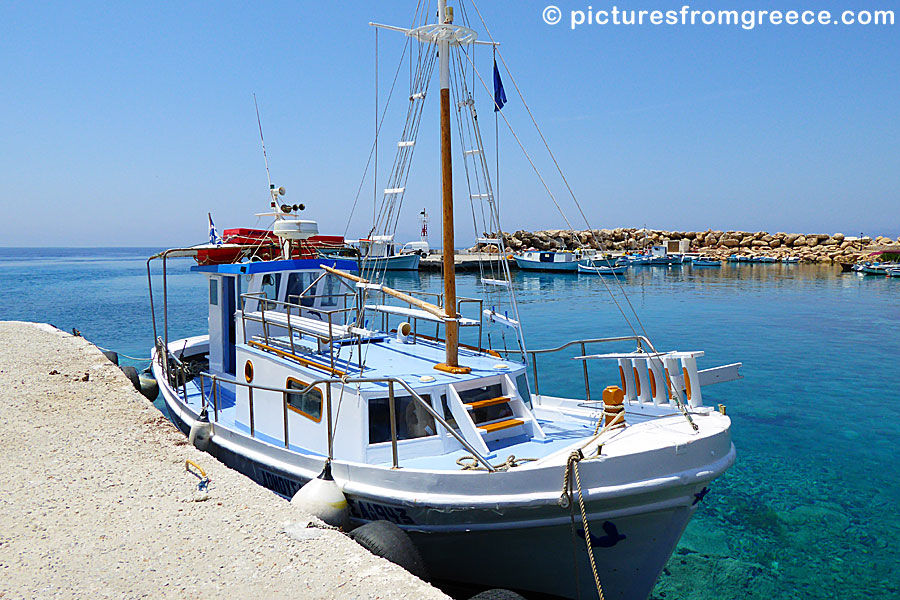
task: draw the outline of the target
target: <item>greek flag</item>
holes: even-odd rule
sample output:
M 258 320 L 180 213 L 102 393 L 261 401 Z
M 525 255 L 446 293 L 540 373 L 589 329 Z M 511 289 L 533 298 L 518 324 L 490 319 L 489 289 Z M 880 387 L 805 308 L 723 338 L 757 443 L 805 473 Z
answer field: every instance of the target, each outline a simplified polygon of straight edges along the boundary
M 496 60 L 494 61 L 493 72 L 494 98 L 495 104 L 494 111 L 496 112 L 503 108 L 507 101 L 506 95 L 497 65 Z
M 209 235 L 209 243 L 212 245 L 220 245 L 222 242 L 221 238 L 218 236 L 215 225 L 211 216 L 211 213 L 208 213 Z

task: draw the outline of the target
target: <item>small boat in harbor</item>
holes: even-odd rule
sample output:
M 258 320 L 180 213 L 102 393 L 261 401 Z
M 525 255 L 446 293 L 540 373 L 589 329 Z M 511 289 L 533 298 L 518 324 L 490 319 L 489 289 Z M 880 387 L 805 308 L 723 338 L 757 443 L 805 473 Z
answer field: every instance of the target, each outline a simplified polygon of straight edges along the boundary
M 414 271 L 418 270 L 421 254 L 417 252 L 396 252 L 392 235 L 376 235 L 369 238 L 346 241 L 350 246 L 359 249 L 359 267 L 361 271 Z
M 886 276 L 888 270 L 897 267 L 898 265 L 891 263 L 868 262 L 864 262 L 859 270 L 865 275 L 878 276 Z
M 277 254 L 266 260 L 192 266 L 192 274 L 205 280 L 204 315 L 188 328 L 204 334 L 172 340 L 166 272 L 172 257 L 197 256 L 196 248 L 172 248 L 148 258 L 147 271 L 154 336 L 152 370 L 172 420 L 189 439 L 226 464 L 297 503 L 311 480 L 333 480 L 349 507 L 344 527 L 389 520 L 411 539 L 434 581 L 453 581 L 480 589 L 504 588 L 530 595 L 576 598 L 587 592 L 625 600 L 645 600 L 712 482 L 733 464 L 736 455 L 724 406 L 704 406 L 707 385 L 740 379 L 739 363 L 699 370 L 700 350 L 657 349 L 645 334 L 595 336 L 596 319 L 583 320 L 584 338 L 554 340 L 555 347 L 527 349 L 508 263 L 500 260 L 497 270 L 480 278 L 485 298 L 457 297 L 454 261 L 453 176 L 450 145 L 452 116 L 474 135 L 461 154 L 479 176 L 467 178 L 467 197 L 486 203 L 472 216 L 486 215 L 483 243 L 494 243 L 500 256 L 508 255 L 485 161 L 472 96 L 460 71 L 478 34 L 468 26 L 455 24 L 452 8 L 438 0 L 438 23 L 428 23 L 435 13 L 422 9 L 413 28 L 374 26 L 400 32 L 422 57 L 410 77 L 410 106 L 425 100 L 433 68 L 439 64 L 443 239 L 443 294 L 393 289 L 352 259 L 301 257 L 299 248 L 319 233 L 317 223 L 273 207 Z M 554 368 L 554 387 L 541 387 L 540 359 L 566 356 L 576 375 L 567 377 Z M 576 273 L 582 253 L 532 252 L 536 263 L 570 265 Z M 409 110 L 397 155 L 413 147 L 422 110 Z M 380 217 L 391 212 L 404 188 L 394 179 L 387 185 Z M 599 396 L 588 367 L 608 363 L 608 384 Z M 162 328 L 158 328 L 159 291 L 151 274 L 154 261 L 162 262 Z M 480 335 L 493 327 L 505 335 Z
M 512 255 L 520 270 L 531 271 L 556 272 L 568 272 L 573 273 L 577 272 L 577 264 L 586 257 L 581 252 L 559 251 L 546 251 L 528 250 L 523 252 Z
M 590 262 L 581 262 L 577 263 L 577 273 L 584 274 L 613 275 L 621 275 L 626 273 L 628 269 L 628 265 L 613 266 L 609 266 L 594 264 Z
M 698 267 L 721 267 L 723 263 L 719 260 L 715 259 L 711 257 L 703 256 L 693 258 L 692 265 Z
M 800 262 L 800 258 L 796 256 L 793 256 L 789 257 L 784 257 L 781 262 L 785 264 L 796 264 Z

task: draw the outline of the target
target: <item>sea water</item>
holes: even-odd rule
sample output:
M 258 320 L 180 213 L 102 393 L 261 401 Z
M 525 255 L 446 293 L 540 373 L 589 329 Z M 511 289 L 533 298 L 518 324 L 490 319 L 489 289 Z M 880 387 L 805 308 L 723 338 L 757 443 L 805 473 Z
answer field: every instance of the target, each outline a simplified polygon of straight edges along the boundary
M 741 361 L 744 379 L 703 388 L 705 404 L 726 404 L 737 454 L 735 466 L 714 482 L 660 578 L 652 597 L 685 599 L 806 598 L 900 598 L 900 348 L 900 280 L 841 273 L 831 265 L 728 264 L 716 269 L 685 266 L 631 268 L 622 280 L 574 274 L 516 273 L 514 279 L 528 350 L 556 347 L 566 340 L 646 333 L 659 350 L 703 350 L 700 369 Z M 49 322 L 66 331 L 75 328 L 97 345 L 119 352 L 123 363 L 144 367 L 154 338 L 147 293 L 146 258 L 157 249 L 123 248 L 85 249 L 0 249 L 0 319 Z M 168 304 L 170 339 L 205 333 L 207 286 L 203 277 L 190 272 L 191 260 L 170 261 Z M 585 394 L 578 346 L 538 358 L 539 388 L 546 394 Z M 442 279 L 433 273 L 388 275 L 386 283 L 400 288 L 440 291 Z M 593 395 L 619 382 L 613 366 L 591 361 L 589 381 Z M 477 274 L 459 273 L 459 295 L 472 297 L 483 290 Z M 156 286 L 157 335 L 162 335 L 162 291 Z M 493 346 L 514 348 L 514 340 L 493 333 Z M 466 330 L 463 341 L 477 343 L 476 333 Z M 161 284 L 154 266 L 154 286 Z M 596 345 L 589 352 L 607 351 Z

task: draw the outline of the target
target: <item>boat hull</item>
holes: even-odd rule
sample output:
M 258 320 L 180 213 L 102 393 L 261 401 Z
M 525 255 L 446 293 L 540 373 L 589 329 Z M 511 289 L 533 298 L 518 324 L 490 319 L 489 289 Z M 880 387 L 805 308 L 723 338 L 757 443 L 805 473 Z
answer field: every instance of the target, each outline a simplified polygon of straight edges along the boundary
M 565 262 L 546 262 L 529 260 L 518 256 L 513 256 L 520 270 L 528 271 L 551 272 L 565 272 L 572 273 L 577 272 L 577 261 Z
M 418 271 L 421 256 L 418 254 L 406 254 L 385 257 L 369 258 L 363 258 L 359 260 L 359 266 L 361 271 L 365 270 L 388 271 Z
M 590 595 L 594 587 L 579 510 L 563 509 L 557 503 L 565 466 L 547 466 L 539 480 L 548 484 L 533 494 L 514 493 L 514 501 L 487 501 L 476 493 L 430 502 L 428 490 L 441 475 L 410 470 L 392 470 L 336 461 L 333 466 L 335 478 L 343 482 L 354 525 L 376 520 L 390 520 L 408 531 L 422 553 L 433 579 L 451 581 L 478 587 L 503 587 L 570 598 Z M 591 539 L 599 574 L 607 598 L 646 599 L 695 509 L 704 488 L 734 462 L 734 449 L 726 433 L 702 448 L 703 455 L 717 458 L 692 470 L 635 484 L 586 487 L 610 480 L 604 461 L 588 460 L 580 465 Z M 288 499 L 321 469 L 324 456 L 287 450 L 216 424 L 212 413 L 214 433 L 207 451 L 218 460 Z M 156 360 L 152 365 L 172 420 L 186 436 L 197 417 L 166 381 Z M 535 473 L 526 469 L 495 474 L 454 472 L 450 478 L 492 477 L 499 498 L 508 498 L 510 478 L 535 478 Z M 428 483 L 413 499 L 390 487 L 406 476 Z

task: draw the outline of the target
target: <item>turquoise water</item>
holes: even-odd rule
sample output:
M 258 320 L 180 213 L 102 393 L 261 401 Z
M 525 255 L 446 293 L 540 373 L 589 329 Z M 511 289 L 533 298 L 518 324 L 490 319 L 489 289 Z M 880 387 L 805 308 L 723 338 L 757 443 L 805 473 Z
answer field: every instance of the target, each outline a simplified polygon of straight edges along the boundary
M 744 380 L 704 388 L 706 404 L 724 403 L 733 421 L 733 438 L 739 454 L 734 468 L 715 482 L 654 590 L 654 598 L 900 598 L 900 474 L 897 458 L 900 436 L 900 280 L 844 275 L 828 265 L 727 265 L 721 269 L 643 268 L 630 272 L 624 286 L 654 344 L 660 349 L 705 350 L 700 368 L 742 361 Z M 93 343 L 139 358 L 148 356 L 153 337 L 146 291 L 146 259 L 155 249 L 0 249 L 0 319 L 46 321 L 66 330 L 77 328 Z M 516 279 L 529 349 L 552 347 L 567 339 L 624 335 L 631 333 L 598 277 L 518 273 Z M 169 278 L 170 338 L 204 333 L 206 292 L 204 279 L 188 272 L 191 260 L 175 260 Z M 570 360 L 579 351 L 540 359 L 540 390 L 545 393 L 578 394 L 584 392 L 580 364 Z M 393 276 L 389 282 L 399 288 L 440 290 L 441 280 L 434 274 Z M 612 366 L 591 366 L 591 388 L 595 393 L 618 379 Z M 473 295 L 479 286 L 474 275 L 459 274 L 460 295 Z

